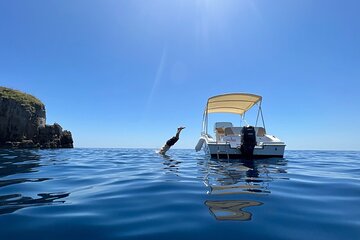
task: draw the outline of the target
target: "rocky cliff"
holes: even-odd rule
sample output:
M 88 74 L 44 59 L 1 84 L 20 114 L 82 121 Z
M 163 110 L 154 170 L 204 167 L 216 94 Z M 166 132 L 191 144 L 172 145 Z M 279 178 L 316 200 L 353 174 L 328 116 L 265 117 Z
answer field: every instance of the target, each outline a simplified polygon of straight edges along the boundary
M 0 147 L 5 148 L 73 148 L 73 141 L 71 132 L 62 130 L 62 127 L 58 124 L 46 125 L 46 113 L 44 104 L 34 96 L 4 87 L 0 87 Z

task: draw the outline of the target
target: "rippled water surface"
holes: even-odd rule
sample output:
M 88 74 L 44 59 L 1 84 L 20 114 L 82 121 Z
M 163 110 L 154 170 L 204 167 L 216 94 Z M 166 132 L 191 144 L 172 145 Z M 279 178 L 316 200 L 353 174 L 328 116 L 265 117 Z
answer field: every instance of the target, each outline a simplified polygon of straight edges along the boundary
M 360 239 L 360 152 L 322 151 L 287 151 L 285 159 L 274 159 L 249 161 L 239 160 L 219 160 L 206 158 L 203 153 L 196 153 L 192 150 L 169 150 L 169 156 L 162 157 L 149 149 L 75 149 L 71 150 L 0 150 L 0 239 Z

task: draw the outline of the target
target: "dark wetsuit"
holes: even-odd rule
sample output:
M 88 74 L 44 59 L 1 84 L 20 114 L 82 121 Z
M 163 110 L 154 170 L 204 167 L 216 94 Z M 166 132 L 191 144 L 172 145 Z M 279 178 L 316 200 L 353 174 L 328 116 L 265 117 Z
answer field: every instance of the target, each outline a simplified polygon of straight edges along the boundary
M 170 147 L 174 145 L 179 139 L 179 138 L 175 136 L 173 137 L 166 142 L 166 146 L 167 145 Z

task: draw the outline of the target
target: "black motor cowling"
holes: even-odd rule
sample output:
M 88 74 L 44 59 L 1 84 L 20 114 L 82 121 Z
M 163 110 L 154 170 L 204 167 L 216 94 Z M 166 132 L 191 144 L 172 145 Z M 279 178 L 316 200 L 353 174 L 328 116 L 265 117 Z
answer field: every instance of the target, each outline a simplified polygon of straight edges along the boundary
M 241 152 L 244 157 L 249 157 L 253 156 L 254 146 L 255 148 L 256 142 L 256 137 L 255 130 L 253 126 L 245 126 L 242 128 L 241 141 L 241 149 L 240 147 Z

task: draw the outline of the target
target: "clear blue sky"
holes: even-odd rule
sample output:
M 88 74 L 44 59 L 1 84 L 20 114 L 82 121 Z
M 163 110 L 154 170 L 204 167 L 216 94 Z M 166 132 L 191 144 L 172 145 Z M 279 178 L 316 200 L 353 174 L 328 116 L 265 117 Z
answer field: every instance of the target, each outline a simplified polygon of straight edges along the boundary
M 262 95 L 265 119 L 268 132 L 279 137 L 287 143 L 289 149 L 351 149 L 360 150 L 360 107 L 360 0 L 337 1 L 325 0 L 276 0 L 272 1 L 232 0 L 136 0 L 131 1 L 47 0 L 26 1 L 14 0 L 1 0 L 0 7 L 0 85 L 22 90 L 40 98 L 47 105 L 47 123 L 59 122 L 64 128 L 72 131 L 76 147 L 159 147 L 174 134 L 177 126 L 182 125 L 188 126 L 176 147 L 183 148 L 193 148 L 200 134 L 202 114 L 207 98 L 213 95 L 231 92 L 248 92 Z

